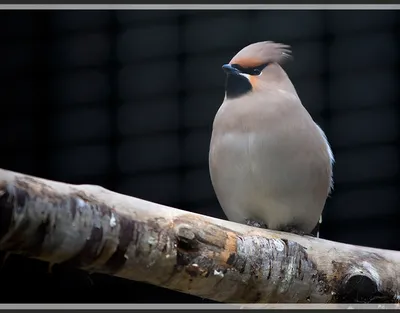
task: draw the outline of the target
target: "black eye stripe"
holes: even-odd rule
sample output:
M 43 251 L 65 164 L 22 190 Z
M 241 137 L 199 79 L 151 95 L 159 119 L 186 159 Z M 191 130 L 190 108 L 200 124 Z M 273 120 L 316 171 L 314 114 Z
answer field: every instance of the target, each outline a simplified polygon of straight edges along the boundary
M 261 72 L 269 63 L 265 63 L 265 64 L 260 65 L 256 67 L 250 67 L 252 68 L 247 67 L 243 67 L 238 64 L 232 64 L 232 68 L 233 67 L 237 69 L 242 73 L 248 74 L 251 75 L 259 75 Z

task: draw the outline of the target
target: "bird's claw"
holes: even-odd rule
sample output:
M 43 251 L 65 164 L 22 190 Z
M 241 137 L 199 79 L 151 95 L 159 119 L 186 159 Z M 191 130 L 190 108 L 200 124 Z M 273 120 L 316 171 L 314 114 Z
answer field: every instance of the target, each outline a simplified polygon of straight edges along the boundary
M 308 236 L 315 237 L 315 235 L 306 233 L 305 232 L 300 230 L 293 226 L 288 226 L 284 228 L 283 227 L 282 231 L 294 234 L 301 236 L 306 236 L 306 235 Z
M 254 227 L 267 229 L 268 228 L 266 224 L 262 222 L 254 220 L 255 219 L 246 219 L 245 222 L 246 220 L 246 225 Z
M 295 229 L 289 229 L 288 232 L 298 235 L 303 236 L 305 235 L 305 232 Z

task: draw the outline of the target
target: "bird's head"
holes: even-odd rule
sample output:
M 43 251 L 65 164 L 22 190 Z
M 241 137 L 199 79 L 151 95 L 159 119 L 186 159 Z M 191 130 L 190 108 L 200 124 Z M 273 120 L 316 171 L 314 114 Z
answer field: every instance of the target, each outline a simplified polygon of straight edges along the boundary
M 264 41 L 251 44 L 239 51 L 228 64 L 223 65 L 222 68 L 227 75 L 225 89 L 227 98 L 237 98 L 250 92 L 254 92 L 261 89 L 269 83 L 278 83 L 283 80 L 288 80 L 287 76 L 279 64 L 286 59 L 291 58 L 291 53 L 290 46 L 269 41 Z

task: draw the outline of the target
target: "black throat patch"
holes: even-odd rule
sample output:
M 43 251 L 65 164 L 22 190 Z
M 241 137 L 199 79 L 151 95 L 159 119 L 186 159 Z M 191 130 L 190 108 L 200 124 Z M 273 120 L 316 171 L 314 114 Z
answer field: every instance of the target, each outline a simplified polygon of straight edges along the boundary
M 227 99 L 237 98 L 246 94 L 252 90 L 252 86 L 248 79 L 245 77 L 241 75 L 237 74 L 228 74 L 226 78 L 225 88 L 226 94 Z

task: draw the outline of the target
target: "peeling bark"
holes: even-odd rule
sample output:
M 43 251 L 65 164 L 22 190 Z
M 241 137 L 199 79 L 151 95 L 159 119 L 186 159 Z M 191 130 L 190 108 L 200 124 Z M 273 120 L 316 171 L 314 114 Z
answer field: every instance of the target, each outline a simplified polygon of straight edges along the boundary
M 101 187 L 89 185 L 73 185 L 51 181 L 0 169 L 0 250 L 16 253 L 54 263 L 68 264 L 92 272 L 104 273 L 132 280 L 144 282 L 221 302 L 242 303 L 332 303 L 361 301 L 366 302 L 397 303 L 400 296 L 400 281 L 396 274 L 400 272 L 400 252 L 349 245 L 316 238 L 260 229 L 184 211 L 112 192 Z

